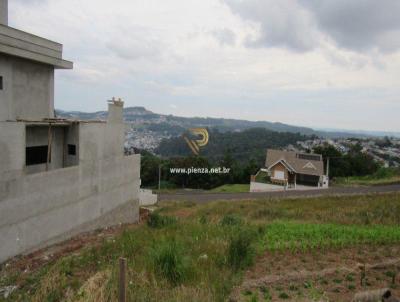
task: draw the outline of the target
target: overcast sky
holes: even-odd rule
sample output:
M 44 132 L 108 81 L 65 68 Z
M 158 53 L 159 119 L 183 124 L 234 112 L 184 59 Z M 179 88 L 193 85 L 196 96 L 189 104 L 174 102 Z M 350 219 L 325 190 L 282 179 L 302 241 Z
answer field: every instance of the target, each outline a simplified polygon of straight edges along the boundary
M 114 96 L 123 98 L 127 106 L 143 106 L 155 112 L 185 116 L 205 116 L 274 121 L 316 127 L 396 131 L 400 129 L 400 0 L 392 0 L 157 0 L 9 0 L 10 26 L 34 33 L 64 44 L 64 58 L 74 62 L 74 70 L 56 71 L 56 108 L 67 110 L 98 111 L 106 109 L 106 100 Z

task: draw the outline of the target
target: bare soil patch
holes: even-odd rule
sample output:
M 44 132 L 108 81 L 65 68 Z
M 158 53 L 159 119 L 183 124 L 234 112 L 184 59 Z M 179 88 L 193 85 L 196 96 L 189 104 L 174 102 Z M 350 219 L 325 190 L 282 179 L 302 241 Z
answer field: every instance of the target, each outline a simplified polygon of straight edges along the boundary
M 400 297 L 400 244 L 385 246 L 360 246 L 348 248 L 331 250 L 317 250 L 309 252 L 301 252 L 293 253 L 289 252 L 279 253 L 266 252 L 263 256 L 259 258 L 253 268 L 246 272 L 242 285 L 234 289 L 232 296 L 232 301 L 351 301 L 355 293 L 368 290 L 386 288 L 390 288 L 394 296 Z

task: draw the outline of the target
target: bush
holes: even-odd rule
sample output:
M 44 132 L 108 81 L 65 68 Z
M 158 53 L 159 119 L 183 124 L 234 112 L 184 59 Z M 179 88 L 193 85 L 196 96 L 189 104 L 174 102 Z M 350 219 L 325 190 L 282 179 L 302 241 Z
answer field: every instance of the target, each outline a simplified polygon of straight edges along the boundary
M 184 260 L 184 255 L 182 246 L 174 240 L 170 241 L 164 241 L 159 244 L 153 248 L 151 255 L 152 255 L 153 265 L 154 272 L 158 275 L 168 280 L 172 284 L 176 286 L 184 281 L 187 275 L 189 268 L 187 264 Z
M 163 216 L 156 212 L 154 212 L 149 215 L 149 218 L 147 222 L 148 226 L 154 228 L 161 228 L 170 225 L 174 224 L 178 221 L 177 220 L 175 217 L 167 216 Z
M 243 220 L 239 216 L 231 214 L 227 214 L 221 219 L 220 224 L 223 226 L 236 226 L 241 225 L 243 224 Z
M 236 233 L 231 237 L 228 248 L 228 263 L 232 268 L 236 270 L 250 266 L 253 262 L 255 254 L 255 250 L 252 244 L 254 237 L 254 233 L 248 230 L 241 230 Z

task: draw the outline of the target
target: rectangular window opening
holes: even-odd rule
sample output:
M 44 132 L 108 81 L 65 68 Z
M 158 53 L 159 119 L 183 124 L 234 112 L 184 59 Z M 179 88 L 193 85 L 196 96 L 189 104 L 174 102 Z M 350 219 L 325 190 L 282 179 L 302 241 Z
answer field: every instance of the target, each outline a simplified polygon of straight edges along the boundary
M 0 76 L 0 90 L 3 90 L 3 76 Z
M 76 145 L 68 144 L 68 155 L 72 155 L 75 156 L 76 154 Z
M 45 164 L 47 161 L 48 151 L 48 147 L 49 146 L 45 145 L 44 146 L 26 147 L 26 166 L 36 165 L 41 164 Z M 49 162 L 51 161 L 50 159 Z

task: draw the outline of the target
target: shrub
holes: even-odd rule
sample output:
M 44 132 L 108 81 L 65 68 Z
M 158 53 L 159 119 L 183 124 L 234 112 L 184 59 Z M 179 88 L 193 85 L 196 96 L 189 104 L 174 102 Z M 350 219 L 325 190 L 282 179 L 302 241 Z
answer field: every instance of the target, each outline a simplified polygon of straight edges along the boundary
M 188 264 L 185 260 L 182 246 L 174 240 L 170 241 L 163 241 L 158 245 L 154 247 L 151 254 L 153 262 L 153 268 L 155 273 L 160 276 L 168 280 L 171 284 L 176 285 L 182 283 L 185 279 L 189 270 Z
M 243 221 L 242 220 L 239 216 L 231 214 L 227 214 L 221 219 L 220 224 L 223 226 L 235 226 L 242 225 Z
M 255 254 L 255 250 L 252 244 L 254 238 L 254 234 L 248 230 L 240 230 L 231 237 L 229 244 L 227 253 L 228 255 L 227 257 L 228 263 L 232 268 L 236 270 L 250 266 L 253 262 Z
M 156 212 L 154 212 L 150 214 L 147 222 L 148 226 L 154 228 L 161 228 L 170 225 L 174 224 L 178 221 L 177 220 L 175 217 L 167 216 L 163 216 Z

